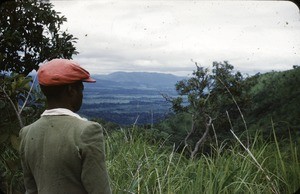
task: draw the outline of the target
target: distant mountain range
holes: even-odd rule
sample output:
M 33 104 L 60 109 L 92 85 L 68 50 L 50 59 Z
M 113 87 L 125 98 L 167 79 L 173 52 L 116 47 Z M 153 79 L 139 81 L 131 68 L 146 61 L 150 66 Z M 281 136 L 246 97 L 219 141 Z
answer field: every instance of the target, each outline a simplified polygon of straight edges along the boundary
M 167 89 L 175 88 L 175 84 L 179 81 L 183 79 L 185 79 L 185 77 L 176 76 L 172 74 L 157 73 L 139 72 L 116 72 L 106 75 L 92 75 L 93 78 L 97 80 L 96 85 L 92 84 L 94 85 L 93 87 L 97 86 L 98 87 L 112 87 L 117 88 L 115 87 L 130 88 L 135 88 L 164 89 L 169 88 Z
M 171 105 L 167 103 L 162 94 L 165 94 L 171 96 L 176 96 L 175 84 L 185 78 L 170 74 L 138 72 L 116 72 L 106 75 L 92 75 L 93 78 L 96 79 L 96 83 L 90 84 L 85 84 L 83 105 L 79 113 L 85 117 L 90 118 L 101 118 L 108 121 L 120 124 L 124 124 L 126 125 L 135 123 L 135 122 L 138 117 L 138 124 L 154 123 L 164 118 L 170 111 Z

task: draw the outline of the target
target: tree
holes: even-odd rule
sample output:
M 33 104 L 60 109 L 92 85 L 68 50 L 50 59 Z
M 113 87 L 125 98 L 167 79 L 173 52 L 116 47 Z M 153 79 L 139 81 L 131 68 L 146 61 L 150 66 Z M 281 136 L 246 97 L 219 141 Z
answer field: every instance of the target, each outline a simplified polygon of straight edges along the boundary
M 210 133 L 210 129 L 214 127 L 217 132 L 221 133 L 225 131 L 229 131 L 231 127 L 227 117 L 229 113 L 232 119 L 236 119 L 240 114 L 240 110 L 247 107 L 250 99 L 245 91 L 247 88 L 243 81 L 243 77 L 241 73 L 232 71 L 235 68 L 226 61 L 223 63 L 214 62 L 212 72 L 207 68 L 202 67 L 195 63 L 196 69 L 193 73 L 191 78 L 179 81 L 176 85 L 176 90 L 180 96 L 175 98 L 166 97 L 168 101 L 172 103 L 172 109 L 177 113 L 185 112 L 190 114 L 192 121 L 191 128 L 185 138 L 184 143 L 190 154 L 192 159 L 198 153 L 201 146 L 206 140 Z
M 67 21 L 65 17 L 59 15 L 59 13 L 52 9 L 53 5 L 48 2 L 33 0 L 24 1 L 20 0 L 10 0 L 0 4 L 0 64 L 0 71 L 5 71 L 14 72 L 27 75 L 33 70 L 37 70 L 40 63 L 55 58 L 65 58 L 70 59 L 73 54 L 78 54 L 73 44 L 77 41 L 72 35 L 64 31 L 59 30 L 62 24 Z

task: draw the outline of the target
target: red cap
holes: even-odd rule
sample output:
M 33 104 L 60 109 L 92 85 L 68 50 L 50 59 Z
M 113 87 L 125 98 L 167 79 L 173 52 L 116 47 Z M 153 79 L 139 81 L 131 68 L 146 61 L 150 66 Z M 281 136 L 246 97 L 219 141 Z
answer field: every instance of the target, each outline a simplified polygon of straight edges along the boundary
M 71 60 L 65 59 L 54 59 L 48 62 L 47 62 L 39 68 L 38 73 L 38 78 L 39 84 L 46 86 L 60 85 L 64 85 L 74 83 L 78 81 L 89 82 L 96 82 L 96 80 L 92 79 L 90 76 L 89 72 L 82 68 L 75 62 Z

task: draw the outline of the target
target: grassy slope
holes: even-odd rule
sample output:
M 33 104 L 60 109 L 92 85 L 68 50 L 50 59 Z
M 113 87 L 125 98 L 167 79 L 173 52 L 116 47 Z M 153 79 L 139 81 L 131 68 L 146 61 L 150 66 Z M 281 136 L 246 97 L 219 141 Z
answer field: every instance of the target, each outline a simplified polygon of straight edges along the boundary
M 299 130 L 300 108 L 300 95 L 299 90 L 300 68 L 283 72 L 271 72 L 259 76 L 257 84 L 251 90 L 254 101 L 254 108 L 247 115 L 250 119 L 250 125 L 257 131 L 265 131 L 268 126 L 274 141 L 266 142 L 262 134 L 256 133 L 250 150 L 254 157 L 253 159 L 247 151 L 246 152 L 238 142 L 228 147 L 225 142 L 212 145 L 213 149 L 212 157 L 205 155 L 201 155 L 196 159 L 192 160 L 164 145 L 165 142 L 157 142 L 153 143 L 151 137 L 143 130 L 135 128 L 114 132 L 107 136 L 108 167 L 112 182 L 114 193 L 220 193 L 294 193 L 300 186 L 299 138 L 289 137 L 288 131 L 281 129 L 294 128 Z M 286 137 L 278 139 L 283 131 Z M 257 164 L 261 165 L 260 169 Z
M 264 74 L 260 75 L 257 79 L 257 83 L 252 87 L 251 94 L 253 95 L 254 105 L 252 110 L 247 114 L 248 120 L 248 124 L 255 128 L 269 127 L 270 130 L 271 120 L 273 120 L 276 126 L 283 130 L 283 128 L 290 128 L 299 131 L 300 127 L 300 68 L 290 70 L 281 72 L 271 72 Z
M 107 163 L 114 193 L 292 193 L 300 187 L 299 139 L 289 138 L 288 128 L 299 129 L 300 120 L 300 68 L 282 72 L 271 72 L 258 76 L 257 82 L 252 88 L 251 92 L 254 102 L 251 112 L 247 114 L 247 125 L 251 127 L 256 131 L 264 131 L 268 128 L 274 141 L 266 142 L 261 134 L 255 133 L 254 142 L 249 149 L 262 168 L 258 167 L 254 160 L 242 147 L 238 142 L 230 146 L 225 146 L 225 142 L 218 142 L 218 145 L 211 145 L 214 149 L 212 156 L 200 155 L 196 160 L 191 160 L 167 146 L 162 142 L 153 142 L 157 135 L 153 138 L 142 129 L 135 128 L 112 132 L 107 137 L 106 145 L 107 151 Z M 280 136 L 284 132 L 287 138 L 276 139 L 275 132 Z M 172 134 L 169 130 L 167 134 Z M 274 126 L 271 125 L 274 120 Z
M 300 175 L 299 154 L 297 143 L 287 139 L 284 145 L 290 145 L 282 147 L 276 140 L 274 143 L 268 143 L 264 141 L 261 135 L 257 134 L 254 143 L 250 149 L 255 158 L 262 167 L 262 169 L 258 168 L 253 159 L 238 143 L 229 149 L 224 149 L 223 144 L 213 145 L 215 150 L 212 157 L 201 155 L 199 158 L 192 160 L 185 158 L 182 154 L 174 152 L 171 148 L 166 148 L 161 141 L 151 145 L 147 140 L 147 136 L 141 129 L 133 128 L 133 129 L 114 132 L 107 136 L 106 144 L 107 152 L 107 163 L 114 193 L 187 193 L 191 194 L 204 193 L 292 193 L 300 187 Z

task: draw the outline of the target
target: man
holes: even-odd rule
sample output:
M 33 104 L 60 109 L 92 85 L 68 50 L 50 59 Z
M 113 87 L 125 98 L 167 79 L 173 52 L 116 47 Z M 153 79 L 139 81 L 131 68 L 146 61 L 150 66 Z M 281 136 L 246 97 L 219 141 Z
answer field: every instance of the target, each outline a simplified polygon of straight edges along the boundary
M 104 140 L 102 128 L 98 123 L 89 121 L 80 117 L 76 112 L 80 109 L 82 102 L 84 88 L 82 82 L 95 82 L 87 71 L 71 60 L 63 59 L 53 59 L 40 67 L 38 71 L 38 78 L 41 89 L 47 99 L 47 108 L 38 120 L 32 124 L 23 128 L 20 132 L 21 143 L 20 148 L 21 161 L 24 174 L 24 178 L 26 193 L 31 194 L 35 193 L 42 194 L 88 194 L 112 193 L 109 184 L 109 179 L 105 163 L 105 159 Z

